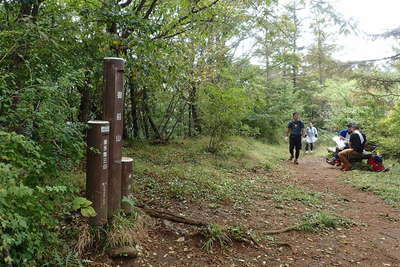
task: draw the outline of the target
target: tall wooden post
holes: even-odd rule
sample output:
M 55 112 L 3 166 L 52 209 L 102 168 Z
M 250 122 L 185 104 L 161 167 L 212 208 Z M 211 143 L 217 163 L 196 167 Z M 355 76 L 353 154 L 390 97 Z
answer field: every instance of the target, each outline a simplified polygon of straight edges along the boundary
M 110 138 L 109 161 L 108 197 L 108 218 L 112 217 L 121 207 L 121 156 L 122 144 L 123 122 L 123 82 L 124 60 L 120 58 L 104 58 L 104 91 L 103 95 L 104 103 L 104 108 L 103 119 L 110 121 Z
M 128 198 L 132 196 L 132 175 L 133 163 L 133 159 L 128 157 L 122 157 L 122 165 L 121 186 L 121 192 L 122 192 L 121 196 L 122 198 L 126 197 Z M 124 214 L 128 214 L 132 212 L 132 207 L 129 203 L 123 202 L 121 204 L 122 210 L 126 213 Z
M 93 202 L 93 207 L 96 212 L 96 216 L 91 218 L 90 217 L 90 222 L 95 225 L 103 225 L 107 223 L 108 190 L 108 165 L 109 133 L 110 129 L 108 121 L 88 121 L 89 128 L 87 134 L 87 154 L 86 177 L 86 194 L 88 199 Z

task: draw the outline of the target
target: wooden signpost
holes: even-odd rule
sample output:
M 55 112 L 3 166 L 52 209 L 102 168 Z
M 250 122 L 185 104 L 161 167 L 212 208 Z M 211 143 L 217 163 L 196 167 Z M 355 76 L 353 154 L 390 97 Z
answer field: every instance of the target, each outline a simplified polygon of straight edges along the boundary
M 91 223 L 95 225 L 103 225 L 107 223 L 108 191 L 108 181 L 109 159 L 108 161 L 109 153 L 109 135 L 110 129 L 108 121 L 88 121 L 89 128 L 87 134 L 87 143 L 86 188 L 87 198 L 93 203 L 93 207 L 96 212 L 96 216 L 90 219 Z
M 104 80 L 103 103 L 103 121 L 88 121 L 89 129 L 87 135 L 87 167 L 86 171 L 87 181 L 87 198 L 93 202 L 93 207 L 97 213 L 96 217 L 91 218 L 91 223 L 97 225 L 104 225 L 114 215 L 121 210 L 121 198 L 131 196 L 131 187 L 132 165 L 133 159 L 129 158 L 122 158 L 123 107 L 123 92 L 124 84 L 123 80 L 124 68 L 124 59 L 109 57 L 104 59 Z M 123 210 L 128 214 L 131 210 L 127 203 L 123 205 Z
M 112 217 L 121 207 L 121 175 L 122 167 L 121 163 L 122 153 L 123 111 L 123 82 L 124 60 L 120 58 L 104 58 L 104 83 L 103 102 L 103 119 L 110 122 L 110 133 L 109 166 L 108 193 L 108 218 Z

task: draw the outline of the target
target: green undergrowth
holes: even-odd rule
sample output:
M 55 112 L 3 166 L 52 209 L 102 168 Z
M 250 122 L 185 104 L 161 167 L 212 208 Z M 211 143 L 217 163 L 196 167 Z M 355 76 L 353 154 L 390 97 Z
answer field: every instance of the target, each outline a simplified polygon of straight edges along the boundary
M 310 232 L 319 232 L 328 230 L 332 229 L 336 229 L 340 227 L 347 227 L 356 224 L 352 221 L 345 219 L 341 218 L 334 214 L 327 211 L 320 211 L 320 212 L 309 214 L 304 217 L 304 222 L 295 229 L 299 231 Z
M 290 205 L 295 202 L 299 202 L 305 205 L 309 206 L 313 206 L 317 205 L 321 203 L 321 194 L 317 192 L 308 192 L 300 188 L 290 185 L 285 186 L 279 189 L 275 190 L 274 195 L 274 200 L 285 203 L 289 205 Z
M 14 133 L 0 131 L 0 241 L 0 266 L 72 266 L 80 261 L 76 253 L 73 249 L 73 240 L 78 234 L 73 228 L 72 221 L 76 220 L 88 212 L 91 208 L 88 201 L 73 204 L 79 195 L 79 188 L 71 181 L 70 173 L 64 170 L 65 165 L 59 164 L 56 172 L 53 168 L 56 164 L 52 165 L 47 162 L 47 153 L 40 144 L 31 140 L 25 136 Z M 72 160 L 68 165 L 73 165 Z
M 123 153 L 134 158 L 135 166 L 134 192 L 138 195 L 142 194 L 147 197 L 152 196 L 180 200 L 193 201 L 208 200 L 214 202 L 244 202 L 248 200 L 248 195 L 256 189 L 257 185 L 256 180 L 260 178 L 253 172 L 258 169 L 269 170 L 275 168 L 284 157 L 283 147 L 266 144 L 256 140 L 248 138 L 232 137 L 221 152 L 214 154 L 207 152 L 206 148 L 208 142 L 207 138 L 186 139 L 166 145 L 154 145 L 143 143 L 132 143 Z
M 385 166 L 390 168 L 390 171 L 386 172 L 370 172 L 358 170 L 355 170 L 351 172 L 352 175 L 347 177 L 346 180 L 361 190 L 366 191 L 371 191 L 382 199 L 387 203 L 397 208 L 400 208 L 400 166 L 398 162 L 392 161 L 384 162 Z

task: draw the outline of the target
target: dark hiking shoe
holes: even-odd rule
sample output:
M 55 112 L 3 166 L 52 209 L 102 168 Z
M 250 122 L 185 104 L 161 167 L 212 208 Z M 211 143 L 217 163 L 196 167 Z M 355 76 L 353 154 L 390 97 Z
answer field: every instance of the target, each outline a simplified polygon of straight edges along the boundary
M 295 159 L 294 162 L 294 164 L 298 165 L 299 164 L 297 159 Z
M 294 157 L 293 156 L 289 156 L 291 157 L 287 160 L 289 161 L 292 161 Z
M 327 163 L 334 166 L 336 164 L 334 159 L 326 159 L 326 163 Z

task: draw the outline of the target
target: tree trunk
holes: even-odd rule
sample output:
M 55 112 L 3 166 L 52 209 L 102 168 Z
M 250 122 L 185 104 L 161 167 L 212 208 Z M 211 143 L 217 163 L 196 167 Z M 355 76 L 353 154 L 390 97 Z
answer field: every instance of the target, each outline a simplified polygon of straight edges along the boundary
M 264 28 L 265 32 L 265 58 L 266 76 L 266 80 L 269 81 L 270 79 L 270 58 L 271 54 L 270 50 L 269 45 L 268 43 L 270 42 L 269 37 L 269 32 L 268 27 L 266 27 Z
M 150 124 L 151 129 L 152 129 L 156 139 L 161 139 L 161 137 L 159 131 L 154 122 L 151 116 L 150 111 L 148 104 L 147 89 L 148 88 L 143 88 L 142 101 L 143 99 L 143 106 L 145 114 L 145 120 L 147 120 Z
M 299 23 L 297 19 L 297 5 L 296 0 L 293 3 L 293 22 L 294 28 L 292 44 L 292 48 L 293 56 L 295 56 L 297 52 L 297 47 L 298 29 Z M 297 75 L 298 71 L 297 67 L 297 63 L 292 63 L 292 78 L 293 88 L 296 89 L 297 87 Z
M 188 136 L 191 137 L 192 135 L 192 118 L 191 105 L 189 105 L 188 112 Z
M 86 123 L 89 119 L 89 115 L 91 110 L 91 104 L 92 104 L 91 100 L 90 89 L 86 87 L 83 87 L 78 89 L 81 96 L 80 104 L 79 113 L 78 117 L 80 122 Z
M 92 97 L 91 93 L 90 88 L 86 86 L 81 86 L 83 87 L 78 88 L 78 90 L 80 94 L 80 102 L 79 113 L 78 118 L 80 122 L 86 123 L 89 119 L 90 114 L 92 106 Z M 85 71 L 85 84 L 90 84 L 90 80 L 89 73 Z
M 146 139 L 150 139 L 149 130 L 148 121 L 144 112 L 142 108 L 141 114 L 141 118 L 143 131 Z
M 132 129 L 132 133 L 134 138 L 139 138 L 139 121 L 138 110 L 137 91 L 133 81 L 131 80 L 129 80 L 130 88 L 130 93 L 131 109 Z
M 321 85 L 325 84 L 324 83 L 323 73 L 322 58 L 323 55 L 321 54 L 323 53 L 322 48 L 322 46 L 321 33 L 319 29 L 318 36 L 318 46 L 317 50 L 318 56 L 318 65 L 319 83 Z
M 189 95 L 189 99 L 190 103 L 189 107 L 191 115 L 191 120 L 189 120 L 189 122 L 193 121 L 193 127 L 196 132 L 195 133 L 196 135 L 201 133 L 201 124 L 200 119 L 198 115 L 197 102 L 197 89 L 195 85 L 193 85 Z
M 146 111 L 147 117 L 156 139 L 160 139 L 160 140 L 162 139 L 157 127 L 154 122 L 152 118 L 148 109 Z

